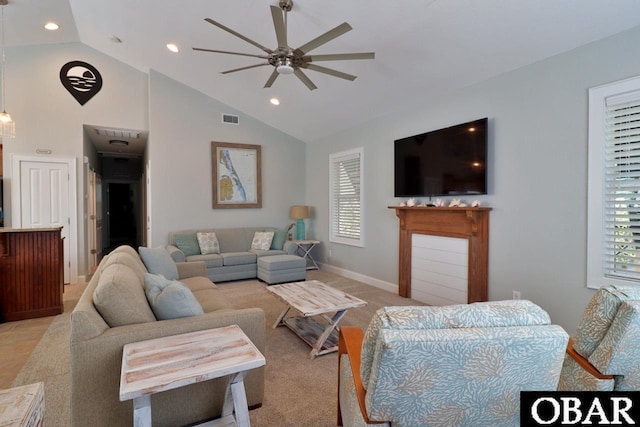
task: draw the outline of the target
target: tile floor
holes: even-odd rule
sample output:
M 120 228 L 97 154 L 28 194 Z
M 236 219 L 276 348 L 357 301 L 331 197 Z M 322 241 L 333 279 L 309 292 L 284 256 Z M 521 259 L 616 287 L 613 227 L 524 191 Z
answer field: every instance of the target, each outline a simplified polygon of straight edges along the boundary
M 4 323 L 0 323 L 0 389 L 11 388 L 13 381 L 28 359 L 31 353 L 38 343 L 52 322 L 54 317 L 48 317 L 11 322 Z M 75 284 L 65 285 L 63 294 L 64 312 L 72 311 L 77 301 L 86 285 L 84 282 L 80 284 Z

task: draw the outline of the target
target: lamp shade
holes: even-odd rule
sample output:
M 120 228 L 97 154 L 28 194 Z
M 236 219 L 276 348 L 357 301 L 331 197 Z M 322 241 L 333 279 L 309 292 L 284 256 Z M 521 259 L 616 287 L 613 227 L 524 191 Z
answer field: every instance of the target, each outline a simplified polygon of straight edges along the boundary
M 295 205 L 291 207 L 290 212 L 290 218 L 293 219 L 304 219 L 309 218 L 309 208 L 308 206 L 300 205 Z

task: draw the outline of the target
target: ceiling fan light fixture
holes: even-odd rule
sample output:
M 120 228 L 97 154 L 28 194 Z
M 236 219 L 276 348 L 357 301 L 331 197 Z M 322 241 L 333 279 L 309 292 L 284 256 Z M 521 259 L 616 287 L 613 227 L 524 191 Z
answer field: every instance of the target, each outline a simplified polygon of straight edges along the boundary
M 290 59 L 289 58 L 285 58 L 285 59 L 278 60 L 276 67 L 276 71 L 280 74 L 282 74 L 286 75 L 291 74 L 294 72 L 294 68 Z

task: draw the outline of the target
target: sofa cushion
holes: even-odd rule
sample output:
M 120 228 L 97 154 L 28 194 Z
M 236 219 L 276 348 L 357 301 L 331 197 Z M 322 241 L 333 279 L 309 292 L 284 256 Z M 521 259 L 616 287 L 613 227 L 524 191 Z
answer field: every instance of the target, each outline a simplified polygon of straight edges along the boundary
M 145 273 L 144 278 L 144 287 L 146 296 L 155 316 L 159 320 L 163 320 L 195 316 L 204 314 L 204 312 L 191 290 L 184 284 L 176 280 L 168 280 L 161 275 Z
M 178 279 L 178 271 L 175 262 L 171 257 L 168 252 L 163 246 L 153 248 L 139 247 L 139 253 L 149 273 L 154 274 L 162 274 L 167 280 L 174 280 Z
M 227 229 L 217 229 L 215 230 L 220 246 L 220 252 L 223 253 L 247 251 L 250 247 L 253 234 L 247 239 L 244 228 L 229 228 Z
M 266 257 L 277 255 L 285 255 L 288 253 L 283 250 L 277 250 L 273 249 L 265 250 L 255 250 L 253 249 L 249 251 L 255 254 L 256 254 L 257 258 Z
M 122 251 L 116 252 L 114 251 L 107 257 L 103 263 L 100 263 L 101 272 L 109 266 L 115 264 L 123 264 L 131 268 L 138 276 L 140 283 L 143 283 L 144 275 L 147 271 L 138 254 L 136 252 L 133 256 L 127 251 Z
M 111 327 L 122 326 L 131 324 L 151 322 L 156 320 L 146 298 L 142 282 L 140 282 L 136 273 L 129 267 L 123 264 L 113 264 L 103 270 L 93 295 L 93 302 L 95 307 L 107 324 Z
M 205 262 L 206 268 L 223 267 L 223 259 L 222 255 L 218 254 L 208 254 L 206 255 L 196 255 L 188 257 L 186 261 L 190 262 L 197 261 L 201 261 Z
M 201 253 L 201 248 L 200 248 L 196 233 L 180 233 L 173 236 L 176 246 L 183 252 L 185 256 L 195 255 Z
M 274 233 L 273 231 L 268 231 L 266 232 L 255 232 L 251 245 L 251 249 L 258 250 L 269 250 L 271 246 L 271 243 L 273 239 Z
M 209 289 L 205 289 L 199 290 L 194 292 L 194 295 L 202 307 L 202 308 L 205 313 L 209 313 L 214 311 L 225 310 L 234 310 L 234 308 L 224 296 L 220 290 L 216 288 Z
M 223 260 L 223 265 L 226 266 L 238 265 L 251 264 L 255 264 L 257 259 L 256 254 L 249 252 L 232 252 L 230 253 L 221 253 Z
M 200 248 L 200 253 L 205 255 L 208 254 L 220 254 L 220 247 L 215 232 L 198 232 L 196 236 L 197 236 L 198 243 Z

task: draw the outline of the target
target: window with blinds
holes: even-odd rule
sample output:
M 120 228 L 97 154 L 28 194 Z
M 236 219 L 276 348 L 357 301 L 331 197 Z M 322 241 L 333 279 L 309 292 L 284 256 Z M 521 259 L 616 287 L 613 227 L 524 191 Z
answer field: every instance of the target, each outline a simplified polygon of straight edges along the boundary
M 330 155 L 330 241 L 358 246 L 363 246 L 362 214 L 363 162 L 363 149 L 359 148 Z
M 604 191 L 604 270 L 605 276 L 640 281 L 640 91 L 628 94 L 611 96 L 606 99 L 605 116 L 605 158 Z
M 610 284 L 640 284 L 640 76 L 589 89 L 589 148 L 587 243 L 587 287 L 596 288 Z

